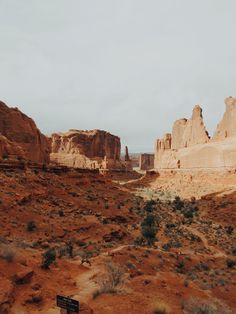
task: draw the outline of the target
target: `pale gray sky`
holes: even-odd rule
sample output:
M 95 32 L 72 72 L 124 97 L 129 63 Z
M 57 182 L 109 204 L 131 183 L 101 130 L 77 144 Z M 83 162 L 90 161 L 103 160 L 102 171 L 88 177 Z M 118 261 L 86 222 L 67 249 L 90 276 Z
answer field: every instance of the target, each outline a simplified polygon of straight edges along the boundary
M 193 104 L 201 103 L 206 125 L 211 134 L 224 111 L 224 98 L 229 95 L 236 96 L 236 43 L 235 39 L 236 27 L 236 0 L 230 0 L 4 0 L 0 0 L 0 71 L 1 75 L 0 98 L 11 106 L 17 106 L 24 112 L 34 118 L 39 128 L 45 133 L 57 131 L 65 131 L 70 128 L 85 129 L 103 129 L 120 136 L 123 145 L 128 145 L 132 152 L 152 151 L 154 140 L 170 130 L 175 119 L 190 116 Z

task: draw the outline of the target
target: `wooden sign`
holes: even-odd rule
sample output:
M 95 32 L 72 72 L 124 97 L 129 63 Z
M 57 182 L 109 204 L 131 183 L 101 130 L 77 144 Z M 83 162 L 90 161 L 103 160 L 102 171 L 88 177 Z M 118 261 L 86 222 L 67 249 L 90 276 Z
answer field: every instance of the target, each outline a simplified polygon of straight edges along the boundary
M 79 301 L 66 297 L 58 295 L 57 296 L 57 306 L 67 311 L 67 314 L 78 313 L 79 313 Z

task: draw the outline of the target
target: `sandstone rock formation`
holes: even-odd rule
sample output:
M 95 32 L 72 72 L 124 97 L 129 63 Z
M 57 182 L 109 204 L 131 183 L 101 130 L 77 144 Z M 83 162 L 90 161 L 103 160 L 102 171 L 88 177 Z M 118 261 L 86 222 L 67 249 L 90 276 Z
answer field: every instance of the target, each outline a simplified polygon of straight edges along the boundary
M 128 171 L 132 171 L 133 169 L 132 162 L 129 155 L 128 148 L 129 147 L 125 146 L 125 160 L 124 165 L 126 170 Z
M 225 99 L 226 110 L 224 114 L 223 118 L 219 124 L 218 125 L 213 137 L 214 140 L 222 140 L 228 137 L 230 137 L 236 135 L 236 98 L 229 97 Z
M 154 167 L 160 169 L 183 169 L 218 168 L 236 167 L 236 99 L 230 97 L 225 99 L 226 107 L 226 111 L 222 120 L 217 127 L 214 137 L 210 139 L 203 122 L 202 114 L 202 110 L 200 106 L 195 106 L 193 110 L 192 117 L 189 119 L 181 119 L 176 121 L 173 126 L 172 134 L 166 134 L 163 139 L 156 141 Z
M 125 161 L 130 161 L 129 152 L 128 153 L 128 148 L 129 147 L 125 146 Z
M 4 136 L 0 135 L 0 159 L 9 159 L 7 158 L 12 157 L 15 159 L 20 159 L 25 158 L 25 155 L 23 149 L 19 146 L 15 144 L 16 143 L 10 141 Z
M 0 136 L 1 134 L 0 143 L 0 157 L 8 156 L 9 157 L 13 156 L 24 157 L 25 159 L 39 163 L 49 163 L 49 155 L 50 149 L 47 138 L 40 132 L 33 120 L 16 108 L 10 108 L 4 103 L 0 101 Z
M 141 154 L 139 158 L 139 169 L 142 170 L 149 170 L 154 168 L 154 154 L 143 153 L 145 154 Z
M 209 141 L 209 137 L 204 125 L 202 115 L 202 108 L 198 105 L 196 105 L 193 110 L 191 119 L 183 119 L 177 120 L 174 124 L 172 131 L 172 143 L 171 148 L 174 149 L 178 149 L 198 144 L 205 143 Z
M 76 168 L 103 169 L 121 168 L 122 166 L 120 159 L 120 151 L 121 149 L 120 138 L 105 131 L 97 130 L 88 131 L 70 130 L 65 133 L 56 133 L 52 134 L 50 139 L 51 143 L 51 153 L 50 157 L 51 161 L 63 165 Z
M 171 149 L 171 142 L 172 140 L 171 135 L 170 133 L 166 133 L 163 138 L 164 139 L 158 139 L 157 142 L 157 148 L 158 150 L 162 150 Z

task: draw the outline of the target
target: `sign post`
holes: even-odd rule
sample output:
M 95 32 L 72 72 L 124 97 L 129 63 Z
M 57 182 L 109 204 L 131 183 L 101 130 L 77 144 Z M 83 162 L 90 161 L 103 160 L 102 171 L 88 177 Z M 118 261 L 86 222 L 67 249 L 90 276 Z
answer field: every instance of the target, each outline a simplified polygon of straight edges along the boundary
M 57 306 L 65 310 L 67 314 L 79 313 L 79 301 L 66 297 L 58 295 L 57 296 Z

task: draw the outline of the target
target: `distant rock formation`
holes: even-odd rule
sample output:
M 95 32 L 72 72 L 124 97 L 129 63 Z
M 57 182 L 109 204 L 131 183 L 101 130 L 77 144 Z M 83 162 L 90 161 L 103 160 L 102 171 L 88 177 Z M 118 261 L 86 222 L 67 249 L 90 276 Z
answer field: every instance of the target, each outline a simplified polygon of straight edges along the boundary
M 225 99 L 226 110 L 224 114 L 223 118 L 219 124 L 218 124 L 215 132 L 213 138 L 215 140 L 222 140 L 228 137 L 230 137 L 236 135 L 236 98 L 232 98 L 231 96 Z
M 50 149 L 48 141 L 46 137 L 39 130 L 36 126 L 35 122 L 30 118 L 26 115 L 21 112 L 18 108 L 10 108 L 4 103 L 0 101 L 0 136 L 1 134 L 0 143 L 0 158 L 11 157 L 17 158 L 17 157 L 39 163 L 49 163 L 49 157 Z
M 128 148 L 129 147 L 125 146 L 125 161 L 130 161 L 129 152 L 128 153 Z
M 236 99 L 231 97 L 225 99 L 226 111 L 222 120 L 218 125 L 215 134 L 211 140 L 204 125 L 201 107 L 198 105 L 194 107 L 191 119 L 180 119 L 175 122 L 172 129 L 172 134 L 166 134 L 162 140 L 158 139 L 156 142 L 154 167 L 160 169 L 172 169 L 213 168 L 236 167 Z
M 202 114 L 202 108 L 198 105 L 196 105 L 193 110 L 191 119 L 181 119 L 176 121 L 173 126 L 172 133 L 172 142 L 171 149 L 177 149 L 189 147 L 194 145 L 199 144 L 205 143 L 209 141 L 209 136 L 204 125 Z
M 144 154 L 140 154 L 139 159 L 139 169 L 142 170 L 149 170 L 154 168 L 154 154 L 142 153 Z
M 123 167 L 120 158 L 120 153 L 121 149 L 120 138 L 105 131 L 97 130 L 88 131 L 74 130 L 70 130 L 65 133 L 55 133 L 50 136 L 51 148 L 51 153 L 50 157 L 51 161 L 63 165 L 76 168 L 103 169 L 118 169 Z
M 129 155 L 128 148 L 129 147 L 125 146 L 125 160 L 124 165 L 126 170 L 131 171 L 133 170 L 132 162 Z

